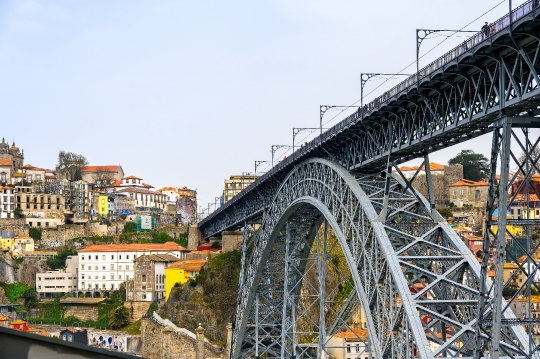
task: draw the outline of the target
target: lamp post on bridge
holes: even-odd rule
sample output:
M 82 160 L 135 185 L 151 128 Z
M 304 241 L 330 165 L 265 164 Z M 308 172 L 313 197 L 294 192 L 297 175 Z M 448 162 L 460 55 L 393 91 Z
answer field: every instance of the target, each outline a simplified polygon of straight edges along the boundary
M 363 97 L 364 99 L 363 91 L 366 83 L 372 79 L 372 78 L 379 77 L 389 76 L 391 77 L 387 79 L 391 79 L 394 76 L 410 76 L 410 74 L 393 74 L 373 73 L 361 73 L 360 75 L 361 87 L 361 97 L 360 102 L 361 100 L 360 108 L 363 108 Z
M 328 110 L 336 108 L 351 108 L 355 107 L 357 108 L 360 106 L 352 105 L 346 105 L 348 106 L 342 105 L 344 106 L 338 105 L 320 105 L 320 125 L 319 130 L 320 128 L 320 133 L 322 136 L 323 126 L 323 121 L 322 123 L 323 117 Z
M 419 82 L 419 57 L 420 47 L 423 41 L 430 35 L 434 33 L 443 32 L 466 33 L 476 33 L 479 31 L 465 30 L 459 30 L 429 29 L 416 29 L 416 70 L 417 82 Z
M 321 128 L 293 128 L 293 141 L 292 150 L 294 154 L 295 148 L 295 139 L 298 134 L 303 131 L 311 130 L 312 131 L 318 130 Z M 323 129 L 325 129 L 324 127 Z M 322 134 L 322 131 L 321 132 Z
M 288 145 L 272 145 L 271 148 L 271 156 L 272 158 L 271 163 L 273 168 L 274 166 L 274 157 L 275 153 L 278 149 L 285 148 L 292 148 L 292 146 Z
M 255 161 L 254 175 L 257 175 L 257 170 L 260 165 L 266 163 L 270 163 L 270 161 Z

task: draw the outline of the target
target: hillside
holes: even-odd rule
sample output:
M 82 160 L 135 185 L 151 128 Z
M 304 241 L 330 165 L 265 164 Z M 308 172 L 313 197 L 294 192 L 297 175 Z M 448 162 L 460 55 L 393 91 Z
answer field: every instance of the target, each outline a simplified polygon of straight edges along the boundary
M 168 301 L 162 309 L 161 314 L 179 326 L 192 330 L 196 328 L 200 322 L 206 330 L 205 335 L 210 341 L 222 345 L 226 345 L 227 323 L 232 322 L 236 305 L 241 257 L 241 253 L 236 251 L 221 254 L 209 261 L 208 266 L 202 270 L 196 280 L 173 288 Z

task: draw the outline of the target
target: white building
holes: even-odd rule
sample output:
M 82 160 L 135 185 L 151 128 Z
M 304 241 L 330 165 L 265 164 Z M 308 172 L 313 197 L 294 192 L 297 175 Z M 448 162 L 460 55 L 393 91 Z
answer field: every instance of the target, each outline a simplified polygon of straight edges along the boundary
M 111 291 L 118 290 L 121 283 L 134 278 L 134 260 L 142 255 L 155 254 L 169 254 L 174 256 L 180 260 L 186 258 L 187 249 L 173 242 L 167 242 L 163 244 L 125 244 L 103 245 L 90 245 L 78 252 L 79 266 L 78 291 Z
M 46 297 L 53 297 L 55 293 L 62 293 L 75 292 L 77 289 L 78 256 L 68 256 L 66 260 L 66 268 L 62 270 L 50 271 L 36 274 L 36 291 L 41 298 Z
M 15 208 L 15 188 L 7 186 L 0 186 L 0 218 L 13 218 L 13 212 Z
M 123 178 L 119 183 L 114 183 L 114 187 L 111 187 L 115 194 L 122 194 L 126 195 L 136 208 L 153 209 L 165 210 L 167 196 L 161 192 L 152 190 L 153 186 L 143 183 L 143 179 L 135 176 L 128 176 Z
M 18 257 L 22 257 L 23 252 L 34 251 L 34 239 L 28 236 L 17 235 L 14 239 L 14 243 L 12 252 L 14 256 Z
M 367 348 L 366 344 L 368 341 L 367 331 L 354 328 L 353 328 L 337 333 L 328 339 L 327 345 L 328 351 L 332 358 L 339 359 L 367 359 L 371 357 Z

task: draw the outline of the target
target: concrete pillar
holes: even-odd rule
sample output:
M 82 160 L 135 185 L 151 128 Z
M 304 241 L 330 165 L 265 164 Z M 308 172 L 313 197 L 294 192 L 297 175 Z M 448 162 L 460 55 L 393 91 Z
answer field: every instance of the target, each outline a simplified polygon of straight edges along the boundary
M 242 247 L 243 233 L 242 231 L 223 231 L 222 234 L 222 251 L 224 252 L 228 252 L 236 250 L 241 250 Z
M 227 342 L 225 351 L 224 356 L 225 359 L 229 359 L 231 354 L 232 338 L 232 323 L 228 323 L 227 326 Z
M 196 329 L 196 337 L 197 343 L 196 341 L 195 359 L 204 359 L 205 355 L 204 354 L 204 335 L 205 331 L 203 327 L 202 328 L 201 323 L 199 323 L 199 325 Z
M 162 345 L 162 353 L 161 358 L 164 359 L 170 359 L 172 358 L 171 347 L 171 342 L 172 330 L 166 326 L 165 327 L 162 331 L 162 340 L 163 338 Z
M 190 225 L 189 227 L 188 240 L 188 248 L 186 249 L 192 250 L 196 250 L 199 243 L 203 241 L 203 237 L 201 231 L 199 230 L 197 225 Z

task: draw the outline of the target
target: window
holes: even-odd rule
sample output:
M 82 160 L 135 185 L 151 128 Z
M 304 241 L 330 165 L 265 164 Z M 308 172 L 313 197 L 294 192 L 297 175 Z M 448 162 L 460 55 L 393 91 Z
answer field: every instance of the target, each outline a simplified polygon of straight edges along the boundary
M 95 255 L 95 260 L 98 260 L 98 255 Z
M 118 270 L 122 270 L 122 265 L 119 265 L 118 268 Z
M 359 353 L 360 352 L 360 348 L 359 344 L 356 344 L 356 353 Z
M 121 260 L 122 259 L 122 255 L 119 255 L 119 259 Z
M 460 195 L 463 195 L 464 194 L 464 190 L 460 190 Z
M 351 351 L 350 344 L 347 344 L 347 348 L 346 349 L 347 353 L 351 353 Z
M 83 263 L 81 266 L 81 270 L 85 270 L 85 266 Z
M 111 270 L 114 270 L 114 264 L 111 264 Z
M 102 255 L 102 260 L 106 260 L 106 256 L 104 255 Z
M 111 255 L 111 259 L 114 260 L 114 255 Z
M 114 274 L 110 274 L 111 280 L 114 280 Z
M 83 279 L 85 279 L 85 274 L 81 274 L 81 279 L 85 280 Z
M 142 282 L 146 282 L 146 276 L 144 273 L 142 276 Z

